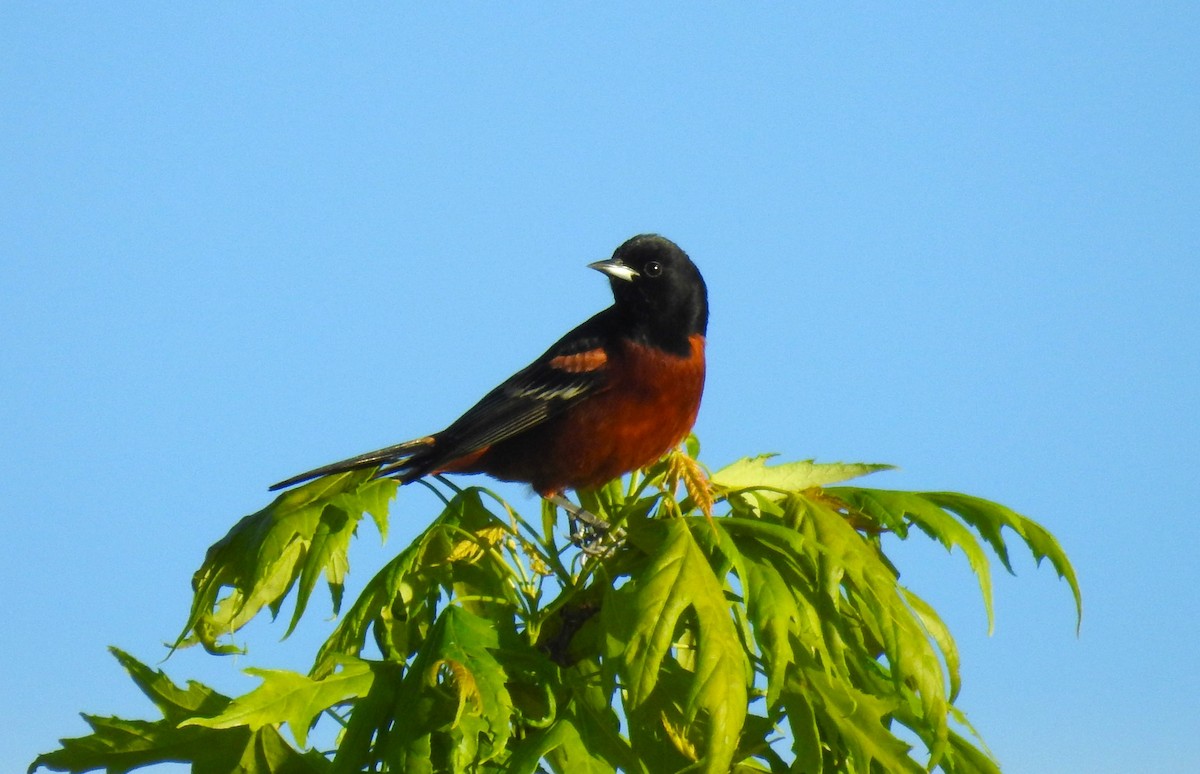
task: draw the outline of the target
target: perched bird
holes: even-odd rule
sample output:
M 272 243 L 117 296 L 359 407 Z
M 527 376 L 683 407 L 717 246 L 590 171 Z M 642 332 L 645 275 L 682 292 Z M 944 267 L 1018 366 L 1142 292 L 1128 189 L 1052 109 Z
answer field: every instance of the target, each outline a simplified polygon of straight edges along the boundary
M 528 483 L 540 495 L 565 505 L 563 489 L 587 490 L 656 461 L 688 434 L 697 417 L 705 376 L 705 338 L 708 316 L 706 286 L 696 266 L 676 244 L 658 235 L 638 235 L 618 247 L 611 258 L 588 265 L 609 277 L 615 303 L 566 334 L 533 362 L 496 387 L 459 418 L 440 432 L 311 470 L 271 486 L 273 491 L 329 474 L 378 466 L 377 477 L 394 476 L 403 484 L 436 473 L 484 473 L 501 480 Z

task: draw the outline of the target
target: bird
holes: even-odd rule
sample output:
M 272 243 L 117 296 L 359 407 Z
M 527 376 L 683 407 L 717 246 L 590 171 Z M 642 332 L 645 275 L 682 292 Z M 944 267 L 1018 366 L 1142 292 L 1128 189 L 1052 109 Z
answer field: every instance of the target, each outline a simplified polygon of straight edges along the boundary
M 627 240 L 607 259 L 587 264 L 608 277 L 615 302 L 563 336 L 530 364 L 509 377 L 441 431 L 310 470 L 272 485 L 273 492 L 324 476 L 375 467 L 375 478 L 394 477 L 402 484 L 441 473 L 487 474 L 498 480 L 527 483 L 538 495 L 569 508 L 564 491 L 588 491 L 655 462 L 685 438 L 697 420 L 706 374 L 705 350 L 709 310 L 706 285 L 697 267 L 677 244 L 657 234 L 640 234 Z

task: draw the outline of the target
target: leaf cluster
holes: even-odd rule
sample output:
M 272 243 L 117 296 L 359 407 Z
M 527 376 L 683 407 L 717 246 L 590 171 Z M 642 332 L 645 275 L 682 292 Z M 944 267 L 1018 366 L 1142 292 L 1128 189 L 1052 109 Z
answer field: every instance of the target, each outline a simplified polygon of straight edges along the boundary
M 191 682 L 185 690 L 118 650 L 118 659 L 164 716 L 156 722 L 85 716 L 94 732 L 36 760 L 31 767 L 121 772 L 159 761 L 188 761 L 197 772 L 513 771 L 598 772 L 811 772 L 998 771 L 955 702 L 960 688 L 959 657 L 949 630 L 930 605 L 903 585 L 882 547 L 885 536 L 925 535 L 963 554 L 978 580 L 989 622 L 992 615 L 990 553 L 1010 572 L 1009 532 L 1067 581 L 1079 609 L 1080 593 L 1072 567 L 1047 530 L 1002 505 L 963 494 L 872 489 L 843 483 L 887 466 L 797 463 L 772 465 L 766 456 L 745 459 L 704 478 L 694 440 L 649 470 L 581 496 L 581 505 L 614 528 L 587 552 L 559 536 L 559 513 L 544 502 L 538 521 L 527 520 L 487 488 L 431 485 L 444 506 L 420 536 L 382 567 L 334 625 L 307 674 L 260 669 L 260 687 L 233 699 Z M 384 530 L 395 482 L 373 479 L 369 471 L 324 478 L 282 495 L 266 508 L 245 518 L 211 549 L 193 580 L 194 603 L 177 646 L 199 644 L 215 654 L 234 652 L 231 636 L 265 609 L 274 618 L 292 598 L 291 633 L 322 575 L 339 612 L 351 538 L 365 513 Z M 317 723 L 335 724 L 336 749 L 310 750 L 309 735 Z

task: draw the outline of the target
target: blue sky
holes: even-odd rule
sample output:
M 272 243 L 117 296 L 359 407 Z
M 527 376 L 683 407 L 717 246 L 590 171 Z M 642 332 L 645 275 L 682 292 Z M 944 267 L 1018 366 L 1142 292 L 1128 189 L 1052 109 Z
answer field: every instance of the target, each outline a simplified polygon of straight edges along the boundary
M 1061 539 L 1083 582 L 1086 616 L 1077 639 L 1068 588 L 1019 553 L 1017 578 L 997 577 L 997 631 L 989 638 L 975 583 L 961 557 L 921 543 L 894 549 L 906 582 L 942 610 L 963 651 L 962 705 L 1009 772 L 1185 772 L 1200 756 L 1194 645 L 1200 635 L 1200 529 L 1191 503 L 1199 448 L 1200 12 L 1192 3 L 802 6 L 638 4 L 382 6 L 6 3 L 0 9 L 0 428 L 0 517 L 6 536 L 2 770 L 18 771 L 59 737 L 83 733 L 77 711 L 147 717 L 152 712 L 104 649 L 113 643 L 155 663 L 184 620 L 192 570 L 235 520 L 269 501 L 265 485 L 310 466 L 436 430 L 561 333 L 610 301 L 604 280 L 584 267 L 636 232 L 658 231 L 680 242 L 706 274 L 712 303 L 708 388 L 697 428 L 711 467 L 766 450 L 794 459 L 894 462 L 873 485 L 964 491 L 1001 501 L 1040 521 Z M 282 626 L 251 626 L 248 657 L 220 660 L 184 651 L 163 667 L 237 693 L 255 684 L 239 670 L 250 665 L 301 668 L 328 628 L 316 615 L 281 645 Z M 419 528 L 435 504 L 416 487 L 400 494 L 387 547 L 365 528 L 351 555 L 350 595 Z

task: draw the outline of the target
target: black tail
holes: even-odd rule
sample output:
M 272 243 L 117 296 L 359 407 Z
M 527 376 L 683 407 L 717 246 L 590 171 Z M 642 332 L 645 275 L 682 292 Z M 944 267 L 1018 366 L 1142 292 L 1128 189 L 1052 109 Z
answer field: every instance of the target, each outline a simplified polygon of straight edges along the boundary
M 275 491 L 327 475 L 378 466 L 387 466 L 387 474 L 391 475 L 405 470 L 410 459 L 422 450 L 427 450 L 436 442 L 432 436 L 422 438 L 395 445 L 320 467 L 292 477 L 271 486 L 269 491 Z

